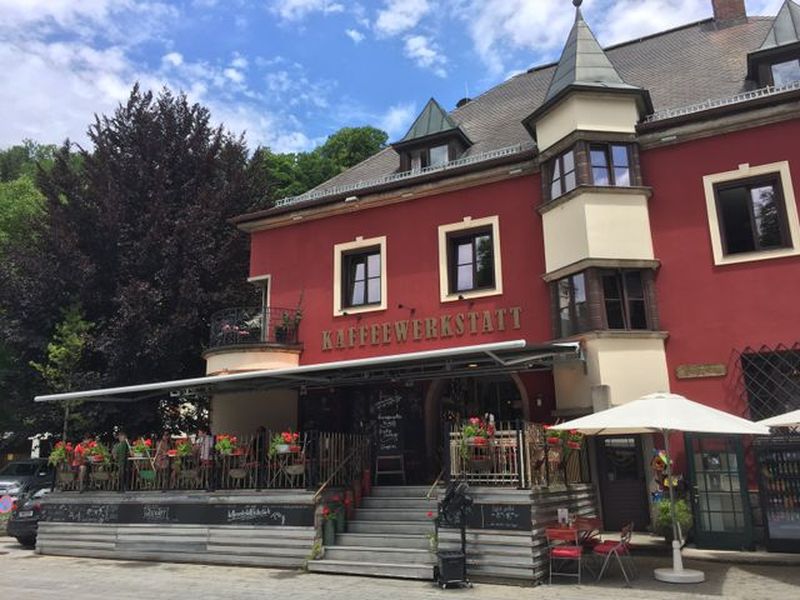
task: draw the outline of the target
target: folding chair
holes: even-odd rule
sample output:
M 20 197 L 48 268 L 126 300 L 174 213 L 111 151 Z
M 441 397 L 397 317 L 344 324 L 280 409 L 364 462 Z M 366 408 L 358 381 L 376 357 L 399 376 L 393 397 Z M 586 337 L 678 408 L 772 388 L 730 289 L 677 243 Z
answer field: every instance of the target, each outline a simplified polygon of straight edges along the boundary
M 545 532 L 549 547 L 550 567 L 549 583 L 552 584 L 553 575 L 569 577 L 577 577 L 579 585 L 581 583 L 581 579 L 583 548 L 579 543 L 579 531 L 576 529 L 546 528 Z M 556 569 L 557 564 L 569 563 L 573 562 L 577 563 L 577 572 L 575 573 L 561 571 Z
M 630 550 L 630 543 L 632 536 L 634 526 L 633 522 L 624 526 L 621 532 L 620 540 L 615 541 L 611 540 L 602 542 L 594 547 L 593 552 L 596 555 L 604 558 L 602 566 L 597 577 L 598 581 L 602 578 L 612 558 L 615 557 L 619 565 L 626 582 L 626 585 L 630 586 L 630 577 L 637 577 L 636 568 Z M 627 571 L 625 567 L 625 562 L 629 563 Z M 629 577 L 628 569 L 631 572 Z

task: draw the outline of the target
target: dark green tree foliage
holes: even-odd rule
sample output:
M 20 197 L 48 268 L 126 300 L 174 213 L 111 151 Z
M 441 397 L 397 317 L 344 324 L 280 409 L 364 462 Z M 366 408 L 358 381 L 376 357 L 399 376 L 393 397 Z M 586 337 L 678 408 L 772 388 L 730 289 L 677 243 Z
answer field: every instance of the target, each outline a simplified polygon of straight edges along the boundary
M 253 161 L 262 172 L 266 187 L 266 195 L 256 199 L 253 208 L 265 208 L 271 206 L 278 199 L 301 194 L 319 185 L 334 176 L 366 159 L 386 147 L 388 137 L 385 132 L 370 126 L 353 128 L 344 128 L 329 136 L 325 143 L 312 151 L 300 153 L 278 154 L 264 148 L 258 149 L 254 154 Z
M 48 390 L 33 369 L 19 366 L 41 361 L 65 307 L 79 302 L 86 320 L 93 323 L 92 335 L 72 384 L 76 388 L 119 385 L 201 375 L 205 367 L 201 356 L 208 334 L 208 319 L 215 310 L 247 301 L 247 239 L 228 223 L 228 219 L 249 209 L 253 198 L 264 196 L 263 179 L 253 176 L 244 142 L 211 125 L 207 109 L 165 91 L 155 97 L 136 88 L 126 104 L 109 117 L 98 117 L 89 130 L 93 152 L 65 145 L 56 152 L 51 170 L 38 172 L 38 185 L 46 199 L 46 213 L 30 243 L 14 246 L 0 269 L 0 326 L 16 363 L 6 380 L 7 401 L 19 404 L 18 414 L 30 414 L 32 394 Z M 159 428 L 158 397 L 151 402 L 134 405 L 85 404 L 80 411 L 93 411 L 89 420 L 98 432 L 120 423 L 136 432 Z M 32 429 L 60 430 L 60 410 L 39 407 Z

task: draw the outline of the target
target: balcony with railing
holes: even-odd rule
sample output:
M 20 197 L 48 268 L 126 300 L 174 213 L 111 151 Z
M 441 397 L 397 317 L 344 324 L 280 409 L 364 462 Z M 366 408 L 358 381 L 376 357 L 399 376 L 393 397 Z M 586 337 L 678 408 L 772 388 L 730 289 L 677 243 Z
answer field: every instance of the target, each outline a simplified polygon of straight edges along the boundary
M 207 374 L 297 366 L 301 344 L 299 334 L 299 329 L 302 313 L 299 308 L 291 308 L 250 306 L 229 308 L 217 312 L 211 317 L 209 344 L 204 356 L 207 362 Z

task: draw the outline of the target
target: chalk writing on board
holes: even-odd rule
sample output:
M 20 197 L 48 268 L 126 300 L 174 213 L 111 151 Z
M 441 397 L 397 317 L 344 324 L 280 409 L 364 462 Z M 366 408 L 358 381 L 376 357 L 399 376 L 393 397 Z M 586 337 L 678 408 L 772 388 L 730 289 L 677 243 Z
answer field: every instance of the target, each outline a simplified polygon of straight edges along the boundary
M 243 522 L 262 521 L 266 520 L 275 522 L 276 524 L 285 525 L 287 516 L 283 513 L 268 506 L 250 505 L 241 507 L 243 506 L 232 507 L 227 510 L 226 518 L 227 522 Z
M 147 522 L 159 523 L 168 522 L 171 520 L 171 513 L 170 506 L 164 505 L 142 505 L 142 521 Z

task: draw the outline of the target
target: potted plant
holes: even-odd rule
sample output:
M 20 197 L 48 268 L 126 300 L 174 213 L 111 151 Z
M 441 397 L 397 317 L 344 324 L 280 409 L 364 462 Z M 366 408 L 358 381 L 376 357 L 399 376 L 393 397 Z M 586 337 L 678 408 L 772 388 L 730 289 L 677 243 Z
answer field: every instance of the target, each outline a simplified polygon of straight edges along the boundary
M 272 459 L 278 454 L 286 454 L 292 452 L 299 452 L 301 448 L 297 444 L 299 437 L 299 433 L 289 430 L 273 436 L 271 440 L 268 454 Z
M 566 447 L 571 450 L 581 450 L 583 444 L 584 438 L 583 434 L 576 430 L 572 429 L 567 432 L 566 441 Z
M 92 441 L 87 444 L 86 456 L 91 463 L 97 465 L 105 465 L 109 464 L 111 459 L 109 450 L 103 443 Z
M 562 446 L 563 440 L 563 435 L 561 431 L 557 430 L 551 430 L 549 426 L 545 425 L 544 430 L 546 441 L 548 446 L 554 447 L 558 447 Z
M 152 447 L 152 440 L 148 438 L 142 438 L 140 437 L 134 441 L 131 447 L 132 454 L 134 457 L 141 458 L 147 456 L 149 453 L 149 451 Z
M 335 528 L 337 533 L 344 533 L 346 528 L 346 519 L 345 508 L 340 495 L 336 494 L 331 499 L 328 505 L 335 515 Z
M 57 467 L 66 464 L 68 464 L 71 458 L 73 450 L 73 445 L 68 442 L 59 441 L 55 445 L 49 456 L 48 461 L 50 465 Z
M 656 516 L 654 526 L 654 532 L 659 535 L 663 536 L 668 543 L 673 542 L 673 533 L 670 500 L 665 498 L 658 501 L 656 505 Z M 675 502 L 675 517 L 680 528 L 685 542 L 692 527 L 693 523 L 693 517 L 688 503 L 683 499 L 677 499 Z
M 331 546 L 335 543 L 336 525 L 335 527 L 336 515 L 329 506 L 325 505 L 322 510 L 323 546 Z
M 216 452 L 223 456 L 228 456 L 236 454 L 238 450 L 238 438 L 235 436 L 220 434 L 222 435 L 217 435 L 215 446 Z

